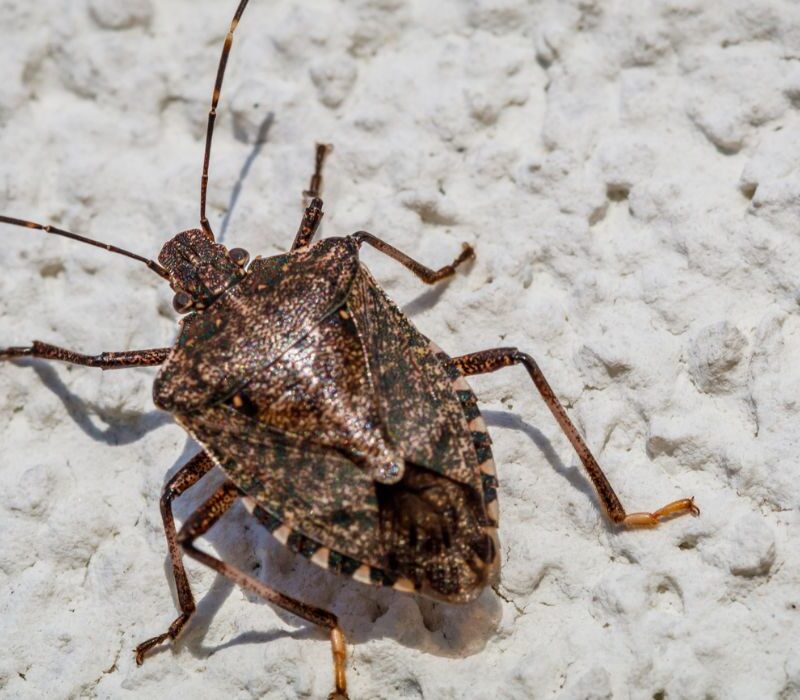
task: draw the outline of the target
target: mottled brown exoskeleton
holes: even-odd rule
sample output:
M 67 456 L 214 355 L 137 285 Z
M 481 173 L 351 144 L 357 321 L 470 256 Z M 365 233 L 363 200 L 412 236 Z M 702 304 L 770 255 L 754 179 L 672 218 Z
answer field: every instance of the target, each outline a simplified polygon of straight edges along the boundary
M 246 251 L 217 244 L 205 213 L 210 150 L 218 101 L 233 34 L 249 0 L 240 0 L 223 47 L 209 114 L 201 183 L 200 228 L 181 232 L 164 245 L 156 261 L 56 228 L 1 215 L 0 221 L 76 239 L 141 261 L 172 285 L 176 311 L 185 315 L 174 347 L 88 356 L 36 341 L 30 346 L 0 349 L 0 360 L 34 356 L 106 369 L 161 365 L 152 393 L 157 406 L 171 413 L 202 447 L 164 487 L 161 508 L 181 612 L 165 632 L 143 642 L 134 650 L 139 664 L 151 648 L 177 637 L 196 609 L 181 557 L 184 552 L 270 602 L 330 631 L 336 684 L 330 698 L 346 698 L 345 639 L 334 615 L 288 596 L 197 548 L 195 543 L 238 499 L 282 543 L 321 567 L 366 582 L 454 603 L 468 602 L 497 580 L 499 570 L 497 480 L 487 430 L 466 377 L 521 363 L 581 459 L 610 520 L 622 526 L 651 526 L 668 517 L 698 511 L 691 498 L 675 501 L 654 512 L 628 514 L 532 357 L 514 348 L 497 348 L 451 358 L 421 334 L 390 300 L 359 260 L 359 247 L 366 243 L 395 259 L 429 285 L 448 277 L 474 253 L 467 245 L 452 264 L 433 271 L 367 232 L 312 243 L 322 217 L 321 174 L 327 146 L 318 146 L 307 206 L 290 252 L 250 263 Z M 176 532 L 171 502 L 216 465 L 228 479 Z

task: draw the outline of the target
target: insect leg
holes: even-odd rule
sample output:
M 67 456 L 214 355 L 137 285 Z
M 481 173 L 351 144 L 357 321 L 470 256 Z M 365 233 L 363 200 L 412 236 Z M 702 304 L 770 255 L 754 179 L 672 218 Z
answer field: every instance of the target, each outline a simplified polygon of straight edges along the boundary
M 55 360 L 104 369 L 117 369 L 144 366 L 161 365 L 166 359 L 172 348 L 161 348 L 116 352 L 104 352 L 98 355 L 85 355 L 62 348 L 37 341 L 33 341 L 32 346 L 20 347 L 0 348 L 0 360 L 9 360 L 26 357 Z
M 303 192 L 304 197 L 312 197 L 311 201 L 306 208 L 293 244 L 292 251 L 310 244 L 317 231 L 323 215 L 322 209 L 323 203 L 320 197 L 322 186 L 322 169 L 326 156 L 332 149 L 331 145 L 317 143 L 315 157 L 315 169 L 310 181 L 309 188 Z
M 182 560 L 182 551 L 178 543 L 172 507 L 172 501 L 200 480 L 215 465 L 205 452 L 200 452 L 188 461 L 172 478 L 163 489 L 160 504 L 162 517 L 181 613 L 170 625 L 167 632 L 147 640 L 136 647 L 135 652 L 137 665 L 142 665 L 146 652 L 168 639 L 175 640 L 196 609 L 195 603 Z
M 295 250 L 309 245 L 315 235 L 323 216 L 322 206 L 324 202 L 318 197 L 314 197 L 305 211 L 291 249 Z
M 315 153 L 315 169 L 310 181 L 309 188 L 302 193 L 306 197 L 316 198 L 320 197 L 322 189 L 322 170 L 326 156 L 333 150 L 332 145 L 328 144 L 317 143 Z
M 420 279 L 427 284 L 433 284 L 449 277 L 454 274 L 458 266 L 475 256 L 473 248 L 469 244 L 464 244 L 462 251 L 452 263 L 437 270 L 433 270 L 423 265 L 404 253 L 366 231 L 359 231 L 352 235 L 359 245 L 366 243 L 399 262 L 414 273 Z
M 224 43 L 219 63 L 208 117 L 202 176 L 201 177 L 200 210 L 200 222 L 204 231 L 213 238 L 213 234 L 206 216 L 206 202 L 211 146 L 216 115 L 216 110 L 219 100 L 225 71 L 233 40 L 233 35 L 249 0 L 242 0 L 236 10 Z
M 627 526 L 655 526 L 663 519 L 688 513 L 696 516 L 700 512 L 691 497 L 672 502 L 651 513 L 626 513 L 611 485 L 577 429 L 571 421 L 537 364 L 532 357 L 513 348 L 497 348 L 453 358 L 448 363 L 465 375 L 488 373 L 511 365 L 522 364 L 525 368 L 557 422 L 577 453 L 595 488 L 608 517 L 615 523 Z
M 282 594 L 236 568 L 196 548 L 192 542 L 212 527 L 217 521 L 235 502 L 242 494 L 232 482 L 226 482 L 201 506 L 188 518 L 178 534 L 178 541 L 188 555 L 225 576 L 241 587 L 290 612 L 306 620 L 329 630 L 332 647 L 334 664 L 335 690 L 329 696 L 329 700 L 347 700 L 345 672 L 346 654 L 345 639 L 335 615 Z

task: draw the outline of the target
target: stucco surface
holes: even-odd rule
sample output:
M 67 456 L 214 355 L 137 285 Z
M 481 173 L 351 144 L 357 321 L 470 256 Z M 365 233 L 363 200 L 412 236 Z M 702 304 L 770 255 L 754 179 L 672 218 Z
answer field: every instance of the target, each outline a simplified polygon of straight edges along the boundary
M 366 250 L 365 262 L 423 332 L 452 354 L 513 344 L 535 356 L 630 510 L 650 509 L 693 494 L 703 513 L 648 531 L 620 532 L 608 525 L 573 453 L 521 368 L 473 379 L 494 438 L 500 481 L 503 584 L 467 607 L 447 606 L 347 581 L 316 569 L 278 545 L 238 507 L 209 533 L 204 546 L 284 592 L 335 611 L 348 637 L 351 698 L 759 699 L 800 697 L 800 237 L 800 5 L 786 0 L 603 2 L 594 0 L 252 1 L 237 34 L 220 106 L 209 192 L 212 224 L 224 242 L 267 256 L 287 249 L 296 230 L 316 140 L 336 145 L 326 170 L 324 236 L 367 229 L 434 267 L 450 261 L 465 240 L 476 247 L 478 260 L 449 283 L 430 290 L 393 261 Z M 162 484 L 199 448 L 150 401 L 154 368 L 110 372 L 37 362 L 0 365 L 0 696 L 11 698 L 321 698 L 331 690 L 330 648 L 322 633 L 189 563 L 200 611 L 180 643 L 135 667 L 132 648 L 165 628 L 176 614 L 158 505 Z M 153 257 L 172 234 L 197 225 L 199 179 L 206 114 L 221 44 L 235 4 L 232 0 L 78 0 L 74 2 L 0 0 L 0 213 L 55 224 Z M 90 353 L 169 345 L 177 330 L 169 288 L 141 264 L 34 231 L 2 226 L 0 237 L 0 347 L 38 339 Z M 182 520 L 219 481 L 214 474 L 177 504 Z

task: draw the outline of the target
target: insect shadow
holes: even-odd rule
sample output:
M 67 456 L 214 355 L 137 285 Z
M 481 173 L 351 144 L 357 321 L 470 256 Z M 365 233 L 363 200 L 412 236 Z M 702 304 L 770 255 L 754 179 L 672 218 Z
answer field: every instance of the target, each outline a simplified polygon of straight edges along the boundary
M 173 421 L 169 415 L 157 410 L 142 412 L 117 408 L 111 408 L 98 404 L 88 402 L 70 391 L 52 365 L 36 360 L 16 360 L 19 366 L 32 368 L 44 386 L 59 398 L 73 421 L 91 438 L 110 445 L 122 445 L 134 443 L 152 431 Z M 108 427 L 99 427 L 93 419 L 93 415 Z
M 250 172 L 251 167 L 260 154 L 264 146 L 268 139 L 269 132 L 274 122 L 274 112 L 269 112 L 259 126 L 255 138 L 253 147 L 250 152 L 241 168 L 236 181 L 232 189 L 227 210 L 220 226 L 220 232 L 217 238 L 219 243 L 223 243 L 227 232 L 230 220 L 238 202 L 244 183 Z
M 434 287 L 425 291 L 407 303 L 402 308 L 402 312 L 408 316 L 411 317 L 431 309 L 437 304 L 449 285 L 451 280 L 447 280 Z
M 490 427 L 506 428 L 512 430 L 524 432 L 534 443 L 554 470 L 570 482 L 572 487 L 586 495 L 597 509 L 601 510 L 602 506 L 590 484 L 576 466 L 568 467 L 563 462 L 547 437 L 539 430 L 515 414 L 503 411 L 483 410 L 483 415 L 486 422 Z

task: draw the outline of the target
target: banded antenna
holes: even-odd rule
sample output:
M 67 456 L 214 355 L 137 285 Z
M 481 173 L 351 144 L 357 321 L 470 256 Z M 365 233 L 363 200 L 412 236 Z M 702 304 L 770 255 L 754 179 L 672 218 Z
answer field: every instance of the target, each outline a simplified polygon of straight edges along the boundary
M 139 255 L 110 244 L 105 243 L 64 230 L 50 225 L 44 225 L 34 222 L 0 215 L 0 223 L 4 223 L 21 227 L 40 230 L 48 234 L 58 235 L 97 247 L 101 248 L 110 252 L 120 254 L 146 264 L 148 267 L 165 280 L 169 281 L 170 277 L 166 269 L 154 261 Z
M 241 0 L 232 20 L 223 47 L 219 63 L 208 117 L 200 195 L 200 223 L 204 232 L 213 239 L 214 235 L 206 215 L 206 201 L 211 147 L 215 122 L 217 113 L 217 109 L 228 59 L 232 45 L 234 33 L 249 0 Z

